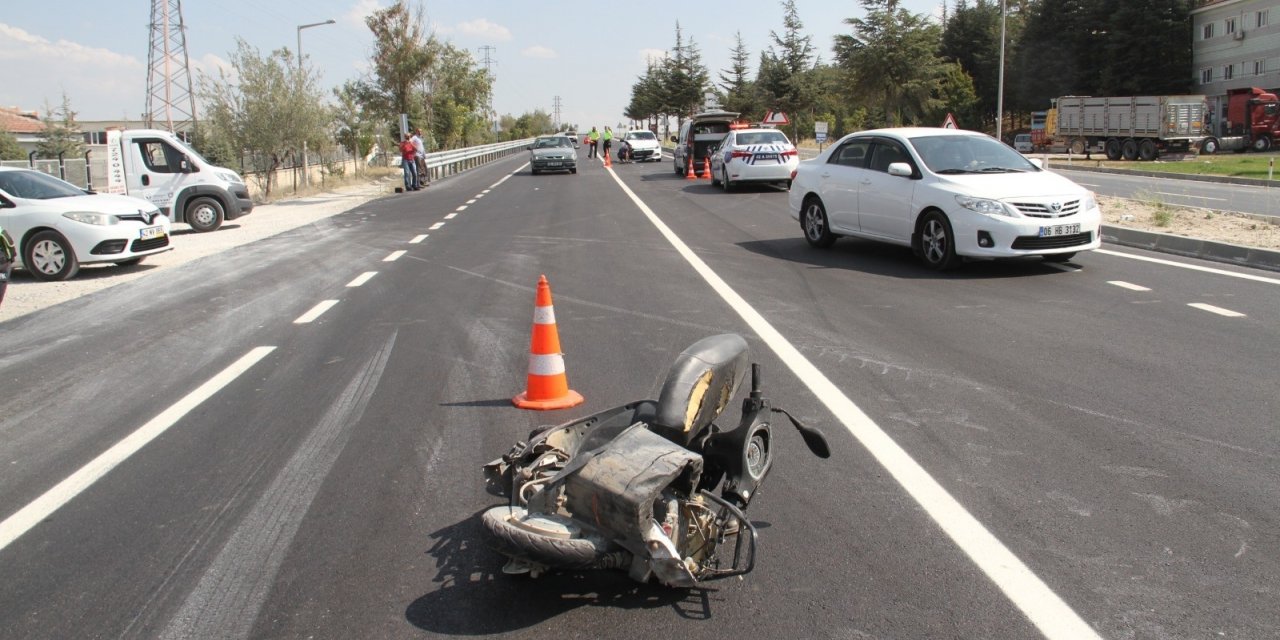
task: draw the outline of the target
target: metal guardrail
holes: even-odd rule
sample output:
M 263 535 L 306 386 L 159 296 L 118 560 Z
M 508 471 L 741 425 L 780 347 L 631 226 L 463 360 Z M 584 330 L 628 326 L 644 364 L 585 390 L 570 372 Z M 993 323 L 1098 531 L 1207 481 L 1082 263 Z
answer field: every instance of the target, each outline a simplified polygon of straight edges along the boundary
M 425 154 L 425 160 L 430 179 L 434 180 L 476 167 L 501 157 L 523 150 L 534 141 L 534 137 L 520 140 Z

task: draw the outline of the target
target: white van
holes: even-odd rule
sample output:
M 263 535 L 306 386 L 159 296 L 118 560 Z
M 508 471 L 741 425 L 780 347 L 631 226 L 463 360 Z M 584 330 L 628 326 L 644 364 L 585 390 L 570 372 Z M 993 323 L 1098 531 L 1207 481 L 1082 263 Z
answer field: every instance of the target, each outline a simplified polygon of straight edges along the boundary
M 1021 153 L 1032 153 L 1034 149 L 1031 134 L 1016 134 L 1014 140 L 1014 146 L 1015 150 Z
M 174 222 L 186 222 L 193 230 L 202 232 L 216 230 L 226 220 L 232 220 L 250 213 L 254 206 L 242 177 L 236 171 L 212 165 L 183 141 L 167 130 L 107 130 L 107 193 L 130 195 L 150 201 Z
M 712 152 L 730 130 L 731 126 L 739 116 L 738 112 L 711 111 L 695 114 L 683 123 L 678 134 L 670 138 L 675 145 L 673 152 L 673 169 L 677 175 L 684 176 L 690 172 L 699 173 L 704 170 L 704 166 Z

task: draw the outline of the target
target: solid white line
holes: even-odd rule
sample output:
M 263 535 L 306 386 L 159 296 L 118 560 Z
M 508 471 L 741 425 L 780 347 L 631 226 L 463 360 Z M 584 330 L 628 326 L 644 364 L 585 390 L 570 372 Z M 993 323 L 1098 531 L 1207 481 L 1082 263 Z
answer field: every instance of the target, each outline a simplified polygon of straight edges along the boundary
M 1095 249 L 1094 253 L 1109 255 L 1188 269 L 1260 282 L 1280 285 L 1280 279 L 1234 272 L 1208 267 L 1183 263 L 1157 258 L 1131 254 L 1104 249 Z
M 294 324 L 304 324 L 312 322 L 340 301 L 332 300 L 325 300 L 315 305 L 312 309 L 293 321 Z
M 1151 289 L 1143 286 L 1130 283 L 1123 281 L 1108 281 L 1108 283 L 1116 286 L 1134 291 L 1151 291 Z
M 454 213 L 450 213 L 445 215 L 444 218 L 445 220 L 449 220 L 454 218 L 458 215 L 455 211 Z
M 366 283 L 375 276 L 378 272 L 364 272 L 346 285 L 348 287 L 359 287 Z
M 1203 303 L 1188 303 L 1188 306 L 1206 311 L 1227 317 L 1245 317 L 1245 314 Z
M 1219 201 L 1228 201 L 1224 198 L 1218 198 L 1212 197 L 1191 195 L 1182 193 L 1160 192 L 1156 191 L 1155 194 L 1191 198 Z
M 246 371 L 276 348 L 272 346 L 261 346 L 255 348 L 101 454 L 33 501 L 0 523 L 0 551 L 92 485 L 147 444 L 163 433 L 188 413 Z
M 694 270 L 723 298 L 866 449 L 898 482 L 956 544 L 1030 620 L 1046 638 L 1066 640 L 1102 639 L 1090 626 L 971 514 L 816 367 L 688 247 L 616 174 L 610 172 L 615 181 Z
M 385 262 L 394 262 L 407 253 L 407 250 L 398 250 L 393 252 L 387 256 L 381 261 Z
M 446 224 L 443 222 L 439 222 L 429 227 L 429 230 L 437 230 L 444 226 Z
M 428 238 L 428 234 L 422 234 L 415 237 L 408 242 L 412 244 L 417 244 Z

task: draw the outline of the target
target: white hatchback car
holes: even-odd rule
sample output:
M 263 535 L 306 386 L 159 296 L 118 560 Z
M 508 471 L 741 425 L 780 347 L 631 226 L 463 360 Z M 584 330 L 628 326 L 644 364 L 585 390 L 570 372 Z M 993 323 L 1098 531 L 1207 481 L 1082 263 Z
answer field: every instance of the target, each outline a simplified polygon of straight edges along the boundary
M 16 244 L 18 260 L 34 278 L 41 280 L 65 280 L 74 276 L 82 264 L 94 263 L 137 264 L 149 255 L 170 250 L 170 220 L 151 202 L 129 196 L 91 193 L 45 173 L 28 169 L 0 167 L 0 226 L 11 235 Z
M 800 222 L 805 238 L 812 247 L 827 248 L 840 236 L 866 238 L 910 247 L 931 268 L 941 270 L 957 266 L 963 258 L 997 258 L 1039 256 L 1048 261 L 1065 262 L 1079 252 L 1100 247 L 1101 212 L 1092 193 L 1064 177 L 1045 170 L 1006 145 L 983 133 L 941 128 L 902 128 L 865 131 L 845 136 L 817 157 L 799 164 L 788 198 L 791 216 Z
M 790 186 L 793 172 L 799 163 L 797 149 L 781 130 L 760 128 L 756 129 L 731 129 L 711 155 L 710 165 L 712 184 L 721 186 L 727 191 L 742 183 L 771 183 L 786 187 Z

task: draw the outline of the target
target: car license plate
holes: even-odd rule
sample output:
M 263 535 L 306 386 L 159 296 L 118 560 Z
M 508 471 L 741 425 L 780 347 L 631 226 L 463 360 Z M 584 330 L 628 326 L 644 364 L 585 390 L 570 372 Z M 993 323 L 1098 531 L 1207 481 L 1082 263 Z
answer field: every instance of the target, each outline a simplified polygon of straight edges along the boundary
M 164 231 L 162 226 L 156 226 L 152 227 L 147 227 L 140 230 L 140 240 L 147 240 L 159 238 L 165 236 Z
M 550 161 L 545 164 L 550 167 L 557 167 L 561 166 L 562 163 L 558 161 Z
M 755 154 L 754 158 L 756 162 L 765 161 L 778 162 L 778 155 L 773 153 L 766 153 L 764 154 Z
M 1074 223 L 1074 224 L 1042 226 L 1039 233 L 1039 237 L 1052 237 L 1057 236 L 1072 235 L 1080 233 L 1080 223 Z

